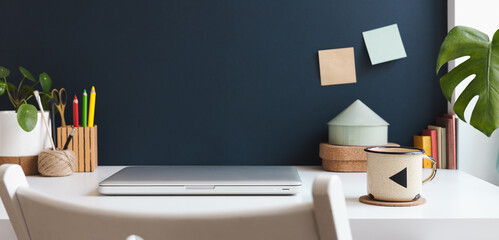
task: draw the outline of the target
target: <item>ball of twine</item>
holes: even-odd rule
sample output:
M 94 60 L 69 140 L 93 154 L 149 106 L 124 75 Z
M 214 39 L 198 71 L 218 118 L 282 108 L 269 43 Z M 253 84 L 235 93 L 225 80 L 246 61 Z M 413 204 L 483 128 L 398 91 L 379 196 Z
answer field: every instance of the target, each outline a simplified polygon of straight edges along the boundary
M 41 152 L 38 157 L 38 167 L 39 173 L 43 176 L 48 176 L 55 177 L 66 176 L 70 175 L 74 172 L 76 164 L 76 157 L 75 153 L 71 150 L 55 150 L 46 149 Z

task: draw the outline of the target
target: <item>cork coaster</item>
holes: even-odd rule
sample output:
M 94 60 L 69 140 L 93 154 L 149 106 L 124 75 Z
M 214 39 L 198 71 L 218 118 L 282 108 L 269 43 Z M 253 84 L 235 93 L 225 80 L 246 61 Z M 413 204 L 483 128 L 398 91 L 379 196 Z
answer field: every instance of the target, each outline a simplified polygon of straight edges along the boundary
M 403 202 L 395 202 L 383 201 L 375 200 L 371 199 L 368 195 L 364 195 L 359 198 L 360 203 L 361 202 L 367 204 L 380 206 L 393 207 L 404 207 L 417 206 L 422 205 L 426 203 L 426 199 L 422 197 L 415 201 Z

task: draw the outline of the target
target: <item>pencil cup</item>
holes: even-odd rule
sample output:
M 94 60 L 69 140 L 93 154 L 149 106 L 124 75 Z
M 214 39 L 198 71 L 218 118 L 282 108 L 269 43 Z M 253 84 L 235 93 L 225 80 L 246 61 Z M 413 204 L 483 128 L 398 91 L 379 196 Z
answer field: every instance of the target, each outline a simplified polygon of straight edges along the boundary
M 76 157 L 75 153 L 71 150 L 63 150 L 57 149 L 59 150 L 46 149 L 41 152 L 38 157 L 38 170 L 42 176 L 57 177 L 72 175 L 75 170 L 76 164 Z
M 77 127 L 72 139 L 68 146 L 68 150 L 73 150 L 76 156 L 77 161 L 76 162 L 75 172 L 93 172 L 96 168 L 98 164 L 97 160 L 98 156 L 97 151 L 97 127 L 96 125 L 93 127 Z M 62 149 L 65 144 L 67 139 L 70 134 L 73 127 L 71 126 L 64 127 L 57 127 L 57 147 Z

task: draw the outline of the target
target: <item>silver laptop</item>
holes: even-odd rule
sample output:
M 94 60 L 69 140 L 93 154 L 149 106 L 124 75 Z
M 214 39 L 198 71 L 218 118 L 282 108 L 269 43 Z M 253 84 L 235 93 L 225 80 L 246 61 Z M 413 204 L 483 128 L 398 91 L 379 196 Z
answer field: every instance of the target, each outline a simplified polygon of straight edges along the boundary
M 286 195 L 295 194 L 300 191 L 302 183 L 296 169 L 290 166 L 138 166 L 136 167 L 128 167 L 121 170 L 103 181 L 99 185 L 99 193 L 107 195 Z

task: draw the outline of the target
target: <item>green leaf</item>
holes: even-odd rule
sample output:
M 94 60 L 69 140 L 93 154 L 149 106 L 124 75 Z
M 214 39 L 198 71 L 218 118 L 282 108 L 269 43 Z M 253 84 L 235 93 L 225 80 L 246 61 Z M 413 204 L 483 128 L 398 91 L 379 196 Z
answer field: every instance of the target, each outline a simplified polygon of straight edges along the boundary
M 42 95 L 41 99 L 43 108 L 45 111 L 49 111 L 50 109 L 49 98 L 50 100 L 51 96 L 47 94 L 43 94 L 45 95 Z M 56 110 L 58 109 L 56 108 L 55 108 Z
M 5 93 L 6 83 L 3 81 L 1 81 L 0 84 L 0 96 L 4 94 Z
M 17 87 L 14 85 L 10 83 L 7 83 L 7 90 L 11 92 L 11 93 L 15 93 L 17 91 Z
M 36 90 L 33 87 L 25 85 L 24 84 L 21 88 L 20 92 L 22 95 L 27 97 L 28 96 L 32 95 L 34 90 Z
M 23 103 L 19 108 L 17 114 L 17 120 L 19 124 L 19 125 L 24 131 L 28 132 L 32 131 L 35 127 L 37 123 L 37 114 L 38 112 L 35 106 L 29 104 Z
M 8 69 L 1 66 L 0 67 L 0 78 L 5 78 L 9 76 L 10 75 L 10 71 Z
M 457 85 L 469 76 L 475 74 L 475 77 L 460 95 L 454 104 L 454 111 L 461 120 L 465 121 L 464 116 L 464 112 L 469 103 L 475 96 L 480 96 L 473 110 L 470 121 L 470 125 L 474 127 L 486 135 L 490 137 L 494 130 L 499 128 L 499 29 L 494 35 L 492 42 L 489 42 L 489 37 L 485 34 L 475 29 L 461 26 L 457 26 L 450 31 L 446 37 L 441 47 L 437 61 L 437 73 L 442 66 L 447 62 L 463 56 L 471 57 L 453 69 L 440 79 L 440 86 L 445 97 L 449 102 Z
M 26 78 L 34 82 L 36 81 L 30 72 L 26 69 L 21 66 L 20 65 L 19 70 L 25 78 Z
M 43 90 L 43 92 L 48 93 L 51 89 L 51 87 L 52 81 L 50 77 L 47 73 L 44 72 L 39 75 L 39 80 Z

